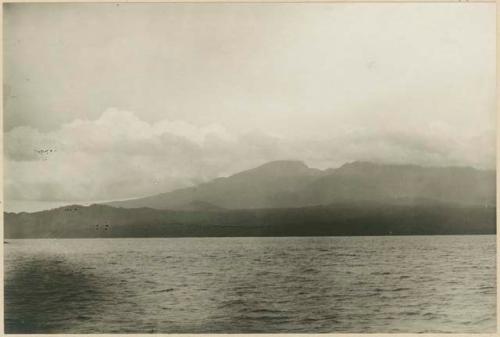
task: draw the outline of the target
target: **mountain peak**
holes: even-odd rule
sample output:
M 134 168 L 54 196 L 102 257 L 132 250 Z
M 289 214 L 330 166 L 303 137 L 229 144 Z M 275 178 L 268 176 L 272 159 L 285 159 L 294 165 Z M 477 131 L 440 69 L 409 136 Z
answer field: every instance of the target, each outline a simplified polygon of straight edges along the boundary
M 342 165 L 340 168 L 344 168 L 361 167 L 373 167 L 387 165 L 389 164 L 384 164 L 368 161 L 351 161 L 353 162 L 348 162 Z
M 309 169 L 309 167 L 303 162 L 299 160 L 278 160 L 274 161 L 268 162 L 257 167 L 254 169 L 271 168 L 275 168 L 296 169 Z
M 278 160 L 223 178 L 195 186 L 141 199 L 110 203 L 110 205 L 129 208 L 146 207 L 166 209 L 210 210 L 219 207 L 227 209 L 244 209 L 318 205 L 323 205 L 348 200 L 355 202 L 364 201 L 383 201 L 399 199 L 417 200 L 428 199 L 460 204 L 474 205 L 495 204 L 495 177 L 494 172 L 471 171 L 449 167 L 438 168 L 434 167 L 425 167 L 412 164 L 387 164 L 378 162 L 356 161 L 348 163 L 337 169 L 321 170 L 309 167 L 301 161 L 293 160 Z
M 234 177 L 243 176 L 253 175 L 278 176 L 282 177 L 284 176 L 307 175 L 313 175 L 321 170 L 314 169 L 307 166 L 304 162 L 296 160 L 278 160 L 269 162 L 255 168 L 238 173 L 232 176 Z

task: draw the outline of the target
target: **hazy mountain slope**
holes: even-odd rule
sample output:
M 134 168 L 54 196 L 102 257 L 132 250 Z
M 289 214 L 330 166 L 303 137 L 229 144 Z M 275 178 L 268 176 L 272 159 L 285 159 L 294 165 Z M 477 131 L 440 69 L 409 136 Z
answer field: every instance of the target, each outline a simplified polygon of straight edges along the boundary
M 353 235 L 402 235 L 453 234 L 494 234 L 496 229 L 495 208 L 481 207 L 459 207 L 452 205 L 421 205 L 417 206 L 401 205 L 387 205 L 380 203 L 359 203 L 355 205 L 347 203 L 340 203 L 334 205 L 284 209 L 269 209 L 206 211 L 174 211 L 143 208 L 134 209 L 116 208 L 104 205 L 80 206 L 72 206 L 35 213 L 5 213 L 4 230 L 5 238 L 65 238 L 120 237 L 193 237 L 228 236 L 312 236 Z
M 281 161 L 269 163 L 253 169 L 197 186 L 141 199 L 111 203 L 120 207 L 111 207 L 107 205 L 71 206 L 36 213 L 4 214 L 5 238 L 46 237 L 141 237 L 224 236 L 278 236 L 451 234 L 494 234 L 496 229 L 495 172 L 455 167 L 429 168 L 412 165 L 387 165 L 359 162 L 347 164 L 337 169 L 317 170 L 295 161 Z
M 159 209 L 182 209 L 186 205 L 195 202 L 204 202 L 219 207 L 232 209 L 253 208 L 262 208 L 280 206 L 287 206 L 290 202 L 286 202 L 286 196 L 295 197 L 294 193 L 303 188 L 313 181 L 321 174 L 320 170 L 309 168 L 304 163 L 296 161 L 274 161 L 250 170 L 244 171 L 226 178 L 219 178 L 207 183 L 197 186 L 139 199 L 107 203 L 111 206 L 128 208 L 149 207 Z
M 484 205 L 493 206 L 496 202 L 496 180 L 494 171 L 487 171 L 458 167 L 422 167 L 414 165 L 386 165 L 363 162 L 354 162 L 343 166 L 335 170 L 329 170 L 329 174 L 320 178 L 299 192 L 301 196 L 303 205 L 312 204 L 326 204 L 341 201 L 377 201 L 391 203 L 403 202 L 420 204 L 423 200 L 439 202 L 454 203 L 465 205 Z
M 298 161 L 276 161 L 234 175 L 227 178 L 220 178 L 198 186 L 138 199 L 107 203 L 112 206 L 128 208 L 149 207 L 157 209 L 197 209 L 186 206 L 195 203 L 205 203 L 217 207 L 232 209 L 272 208 L 283 207 L 298 207 L 327 204 L 342 201 L 358 202 L 363 201 L 376 201 L 394 204 L 399 203 L 413 204 L 442 202 L 469 205 L 495 205 L 496 186 L 495 172 L 457 167 L 423 167 L 415 165 L 393 165 L 358 162 L 347 164 L 339 168 L 322 171 L 310 168 Z

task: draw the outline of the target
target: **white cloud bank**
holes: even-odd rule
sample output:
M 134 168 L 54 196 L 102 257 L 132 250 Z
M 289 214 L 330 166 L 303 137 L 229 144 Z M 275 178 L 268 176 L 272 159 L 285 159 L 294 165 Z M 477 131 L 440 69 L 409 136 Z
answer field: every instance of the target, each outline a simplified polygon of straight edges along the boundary
M 320 135 L 315 139 L 289 139 L 258 132 L 236 134 L 220 125 L 197 126 L 184 121 L 162 120 L 152 124 L 141 120 L 133 112 L 108 109 L 96 120 L 76 120 L 50 132 L 42 132 L 30 127 L 16 127 L 5 134 L 5 196 L 7 200 L 80 201 L 124 199 L 164 192 L 227 175 L 256 166 L 268 161 L 282 159 L 295 159 L 302 160 L 312 167 L 336 167 L 350 161 L 359 160 L 398 163 L 413 163 L 430 166 L 465 165 L 481 168 L 495 168 L 495 130 L 486 130 L 469 135 L 460 132 L 442 123 L 431 123 L 424 129 L 399 128 L 373 129 L 339 127 L 326 135 Z

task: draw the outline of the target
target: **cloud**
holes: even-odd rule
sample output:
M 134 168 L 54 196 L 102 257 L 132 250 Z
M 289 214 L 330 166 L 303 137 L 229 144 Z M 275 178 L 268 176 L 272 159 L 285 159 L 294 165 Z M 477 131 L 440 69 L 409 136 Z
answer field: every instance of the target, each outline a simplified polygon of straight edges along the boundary
M 399 128 L 373 129 L 354 127 L 334 130 L 331 134 L 313 139 L 291 139 L 256 131 L 244 134 L 237 134 L 218 124 L 200 126 L 184 121 L 161 120 L 155 123 L 147 123 L 131 112 L 108 108 L 97 120 L 75 120 L 53 131 L 43 132 L 31 127 L 16 127 L 5 134 L 5 191 L 7 200 L 84 201 L 130 198 L 164 192 L 198 183 L 253 167 L 268 161 L 282 159 L 299 159 L 314 167 L 336 167 L 353 160 L 368 160 L 381 162 L 408 163 L 437 166 L 448 165 L 469 165 L 482 168 L 492 168 L 495 164 L 495 131 L 491 130 L 467 136 L 442 123 L 433 123 L 424 129 Z

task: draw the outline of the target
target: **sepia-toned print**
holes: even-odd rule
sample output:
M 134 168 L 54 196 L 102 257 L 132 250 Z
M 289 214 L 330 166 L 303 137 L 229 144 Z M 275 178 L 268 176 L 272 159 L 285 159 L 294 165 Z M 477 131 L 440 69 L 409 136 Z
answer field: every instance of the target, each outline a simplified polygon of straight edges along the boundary
M 12 3 L 4 4 L 4 130 L 4 325 L 6 334 L 183 333 L 494 333 L 496 325 L 496 8 L 494 3 Z

